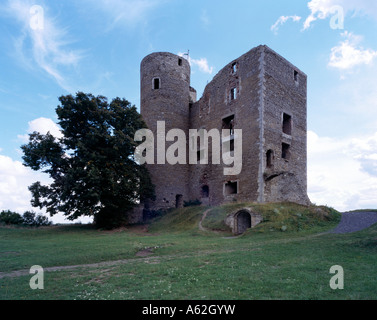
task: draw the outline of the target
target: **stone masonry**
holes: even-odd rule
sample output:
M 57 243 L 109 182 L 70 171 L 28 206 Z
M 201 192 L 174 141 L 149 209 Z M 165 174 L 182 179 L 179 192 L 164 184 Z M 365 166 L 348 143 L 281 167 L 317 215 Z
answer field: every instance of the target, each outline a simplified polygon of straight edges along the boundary
M 258 46 L 226 65 L 207 85 L 200 100 L 196 100 L 196 91 L 190 85 L 190 65 L 186 59 L 170 53 L 153 53 L 144 58 L 141 64 L 141 113 L 148 127 L 155 135 L 156 141 L 157 121 L 165 121 L 165 131 L 178 128 L 186 132 L 186 142 L 189 146 L 189 129 L 219 129 L 230 129 L 230 153 L 235 139 L 234 129 L 242 129 L 242 171 L 239 175 L 227 176 L 223 173 L 224 164 L 211 164 L 212 154 L 211 138 L 209 139 L 208 164 L 178 164 L 147 164 L 153 182 L 156 188 L 156 200 L 145 205 L 156 210 L 182 206 L 184 201 L 199 199 L 204 204 L 215 205 L 236 201 L 262 203 L 288 201 L 306 205 L 310 204 L 307 192 L 307 76 L 295 66 L 266 46 Z M 166 142 L 166 149 L 174 142 Z M 155 152 L 155 163 L 157 163 L 157 152 Z

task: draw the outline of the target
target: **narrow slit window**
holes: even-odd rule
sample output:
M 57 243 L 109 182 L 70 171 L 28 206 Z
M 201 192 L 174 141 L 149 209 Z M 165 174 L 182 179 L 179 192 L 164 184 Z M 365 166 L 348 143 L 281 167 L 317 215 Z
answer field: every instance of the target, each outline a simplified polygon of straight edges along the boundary
M 182 60 L 180 57 L 178 60 L 178 65 L 181 66 L 182 66 Z
M 283 122 L 282 129 L 283 133 L 288 134 L 286 135 L 291 135 L 292 133 L 292 117 L 289 115 L 285 113 L 283 115 Z
M 282 146 L 282 158 L 286 160 L 290 160 L 291 153 L 290 152 L 290 145 L 285 143 L 283 143 Z
M 232 88 L 230 92 L 230 100 L 236 100 L 237 98 L 237 88 Z
M 273 163 L 274 157 L 273 150 L 268 150 L 266 154 L 266 158 L 267 164 L 266 162 L 267 168 L 271 168 L 273 167 Z
M 160 79 L 158 78 L 154 78 L 153 81 L 153 89 L 156 90 L 160 89 Z
M 298 82 L 298 71 L 294 70 L 294 81 L 297 82 Z
M 232 72 L 233 74 L 237 72 L 237 64 L 235 61 L 232 65 Z

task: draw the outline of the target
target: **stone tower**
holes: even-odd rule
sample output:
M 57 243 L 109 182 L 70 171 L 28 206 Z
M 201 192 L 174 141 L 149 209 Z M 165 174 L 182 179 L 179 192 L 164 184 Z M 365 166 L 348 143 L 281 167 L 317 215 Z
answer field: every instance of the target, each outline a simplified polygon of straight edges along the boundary
M 211 164 L 212 146 L 209 140 L 208 164 L 153 164 L 147 165 L 156 188 L 156 201 L 150 206 L 157 209 L 181 206 L 183 201 L 199 199 L 203 203 L 213 205 L 234 201 L 267 202 L 275 202 L 288 201 L 303 204 L 311 204 L 307 195 L 307 76 L 295 66 L 266 46 L 258 46 L 226 65 L 207 85 L 201 98 L 196 102 L 196 91 L 190 87 L 190 67 L 187 59 L 168 53 L 154 53 L 144 58 L 141 64 L 141 113 L 149 128 L 156 135 L 158 121 L 165 121 L 167 133 L 170 129 L 178 128 L 186 132 L 187 138 L 189 129 L 221 130 L 231 128 L 230 135 L 221 141 L 221 147 L 224 152 L 224 140 L 229 140 L 231 149 L 236 137 L 232 130 L 242 129 L 242 172 L 235 176 L 225 176 L 223 172 L 224 164 Z M 232 153 L 234 149 L 226 151 Z
M 153 53 L 144 58 L 141 63 L 141 114 L 149 129 L 154 133 L 155 141 L 155 164 L 147 166 L 152 179 L 156 187 L 156 201 L 151 205 L 155 208 L 162 208 L 179 207 L 183 206 L 183 201 L 189 200 L 189 166 L 180 164 L 172 165 L 167 163 L 163 164 L 166 159 L 158 159 L 157 154 L 157 121 L 165 121 L 165 133 L 172 129 L 179 128 L 187 132 L 189 128 L 190 79 L 190 66 L 188 60 L 173 54 L 160 52 L 158 53 Z M 167 148 L 172 142 L 165 142 Z

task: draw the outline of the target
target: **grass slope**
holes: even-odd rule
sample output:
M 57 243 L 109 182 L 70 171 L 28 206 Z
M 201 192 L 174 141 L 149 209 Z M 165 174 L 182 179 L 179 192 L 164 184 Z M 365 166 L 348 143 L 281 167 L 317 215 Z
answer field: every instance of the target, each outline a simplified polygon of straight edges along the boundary
M 228 239 L 226 232 L 199 231 L 198 224 L 206 207 L 191 207 L 173 211 L 153 221 L 147 233 L 141 226 L 111 232 L 99 231 L 86 226 L 59 226 L 36 229 L 12 228 L 0 227 L 0 272 L 28 269 L 33 265 L 40 265 L 44 268 L 63 265 L 65 266 L 118 260 L 118 262 L 45 273 L 44 290 L 31 290 L 29 286 L 30 275 L 0 278 L 0 299 L 301 299 L 377 299 L 377 225 L 357 233 L 341 235 L 322 233 L 336 226 L 339 215 L 334 210 L 326 208 L 313 208 L 296 207 L 290 204 L 275 204 L 258 208 L 265 218 L 264 223 L 240 237 Z M 236 204 L 212 209 L 202 224 L 217 230 L 226 213 L 238 209 Z M 342 265 L 345 275 L 344 290 L 332 290 L 328 284 L 332 276 L 329 272 L 332 265 Z M 287 226 L 286 232 L 281 231 L 282 224 Z M 145 256 L 138 254 L 143 252 L 150 254 Z

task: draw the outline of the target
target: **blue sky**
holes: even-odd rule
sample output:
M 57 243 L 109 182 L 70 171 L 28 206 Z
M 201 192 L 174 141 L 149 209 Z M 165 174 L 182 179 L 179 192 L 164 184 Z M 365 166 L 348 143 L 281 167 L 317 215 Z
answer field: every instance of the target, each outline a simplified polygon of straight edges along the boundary
M 229 1 L 195 0 L 83 0 L 77 1 L 3 0 L 0 5 L 0 67 L 0 209 L 25 210 L 30 208 L 30 195 L 26 187 L 36 180 L 47 181 L 45 177 L 22 166 L 20 147 L 29 133 L 34 130 L 59 133 L 54 123 L 56 119 L 55 111 L 59 96 L 80 91 L 106 96 L 110 99 L 123 96 L 139 108 L 139 72 L 141 59 L 151 52 L 166 51 L 178 54 L 190 51 L 192 70 L 192 84 L 200 96 L 205 86 L 224 65 L 256 46 L 266 44 L 290 61 L 308 75 L 308 178 L 309 196 L 314 203 L 330 205 L 340 210 L 377 207 L 377 0 L 312 0 L 266 1 L 240 0 Z

